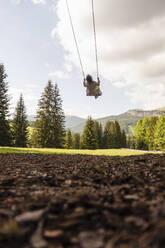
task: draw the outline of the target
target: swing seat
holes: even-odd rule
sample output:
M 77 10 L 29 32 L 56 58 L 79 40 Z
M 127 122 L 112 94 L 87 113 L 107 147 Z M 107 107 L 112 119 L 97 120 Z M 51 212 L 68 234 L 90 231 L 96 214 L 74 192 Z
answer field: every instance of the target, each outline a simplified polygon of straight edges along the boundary
M 95 89 L 91 89 L 91 91 L 88 87 L 87 89 L 86 96 L 94 96 L 96 99 L 97 97 L 102 95 L 102 93 L 99 86 L 96 86 Z
M 100 91 L 99 90 L 98 94 L 95 95 L 95 99 L 102 95 L 102 92 Z
M 86 96 L 95 96 L 97 94 L 94 94 L 86 93 Z
M 102 95 L 102 93 L 100 89 L 99 92 L 94 94 L 86 93 L 86 96 L 94 96 L 96 98 Z

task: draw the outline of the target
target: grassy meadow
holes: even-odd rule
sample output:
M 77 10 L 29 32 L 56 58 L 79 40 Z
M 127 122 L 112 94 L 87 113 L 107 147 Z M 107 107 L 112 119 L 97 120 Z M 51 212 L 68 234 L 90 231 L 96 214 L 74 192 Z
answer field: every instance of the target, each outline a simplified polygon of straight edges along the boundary
M 126 149 L 107 149 L 89 150 L 80 150 L 66 149 L 62 149 L 44 148 L 25 148 L 7 147 L 0 147 L 0 153 L 31 153 L 50 154 L 78 154 L 91 155 L 95 155 L 114 156 L 125 156 L 136 155 L 140 155 L 148 153 L 147 151 L 143 151 Z

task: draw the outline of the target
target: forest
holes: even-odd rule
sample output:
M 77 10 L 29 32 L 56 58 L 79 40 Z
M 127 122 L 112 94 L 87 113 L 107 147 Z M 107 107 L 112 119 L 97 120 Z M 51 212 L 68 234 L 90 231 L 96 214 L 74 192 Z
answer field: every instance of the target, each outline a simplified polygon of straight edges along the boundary
M 89 117 L 86 122 L 82 136 L 78 133 L 72 133 L 69 129 L 65 131 L 65 117 L 62 105 L 62 101 L 57 84 L 54 84 L 49 80 L 39 100 L 35 123 L 34 121 L 32 128 L 27 119 L 26 108 L 22 93 L 18 101 L 12 118 L 9 110 L 10 104 L 10 99 L 8 93 L 8 84 L 6 80 L 7 76 L 5 72 L 4 64 L 0 64 L 0 94 L 1 95 L 0 102 L 0 146 L 29 147 L 51 148 L 82 149 L 94 149 L 119 148 L 126 147 L 126 135 L 124 130 L 121 130 L 119 123 L 117 121 L 113 122 L 107 121 L 104 128 L 103 128 L 101 124 Z
M 0 141 L 0 146 L 44 148 L 54 148 L 77 149 L 98 149 L 129 148 L 141 150 L 159 150 L 161 151 L 165 149 L 165 116 L 153 116 L 149 118 L 139 119 L 134 130 L 134 135 L 126 134 L 125 130 L 121 128 L 117 120 L 115 121 L 106 121 L 104 126 L 100 123 L 89 116 L 86 121 L 82 135 L 79 133 L 72 133 L 70 129 L 65 130 L 65 117 L 62 105 L 62 99 L 59 92 L 58 85 L 48 81 L 38 102 L 38 108 L 36 114 L 35 121 L 29 122 L 27 119 L 26 107 L 22 93 L 19 98 L 13 114 L 10 113 L 10 98 L 8 94 L 8 84 L 6 80 L 7 76 L 5 72 L 4 64 L 0 64 Z

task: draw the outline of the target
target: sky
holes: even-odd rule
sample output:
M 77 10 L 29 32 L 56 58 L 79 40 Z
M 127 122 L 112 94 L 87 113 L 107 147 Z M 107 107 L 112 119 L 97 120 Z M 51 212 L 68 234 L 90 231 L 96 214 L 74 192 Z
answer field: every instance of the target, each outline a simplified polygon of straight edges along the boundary
M 165 107 L 165 34 L 164 30 L 165 24 L 165 1 L 161 0 L 94 0 L 99 68 L 99 72 L 101 83 L 101 88 L 103 95 L 97 99 L 93 97 L 87 97 L 83 83 L 83 79 L 66 5 L 66 0 L 0 0 L 0 63 L 4 64 L 8 76 L 9 88 L 9 93 L 11 97 L 11 111 L 13 113 L 21 92 L 23 95 L 28 115 L 35 115 L 40 97 L 49 80 L 57 84 L 63 101 L 63 109 L 66 114 L 84 117 L 92 116 L 94 118 L 104 117 L 109 115 L 120 114 L 130 109 L 142 108 L 147 110 Z M 96 80 L 96 67 L 92 18 L 91 0 L 68 0 L 76 36 L 84 68 L 85 74 L 91 74 Z

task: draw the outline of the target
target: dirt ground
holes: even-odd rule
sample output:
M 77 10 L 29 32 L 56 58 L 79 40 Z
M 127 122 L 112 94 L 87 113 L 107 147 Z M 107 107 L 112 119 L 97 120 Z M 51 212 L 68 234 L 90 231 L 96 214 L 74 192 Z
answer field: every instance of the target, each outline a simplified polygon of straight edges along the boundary
M 78 155 L 52 155 L 30 154 L 0 154 L 0 248 L 94 248 L 152 248 L 165 247 L 165 155 L 161 154 L 157 155 L 148 155 L 124 157 L 113 157 Z

